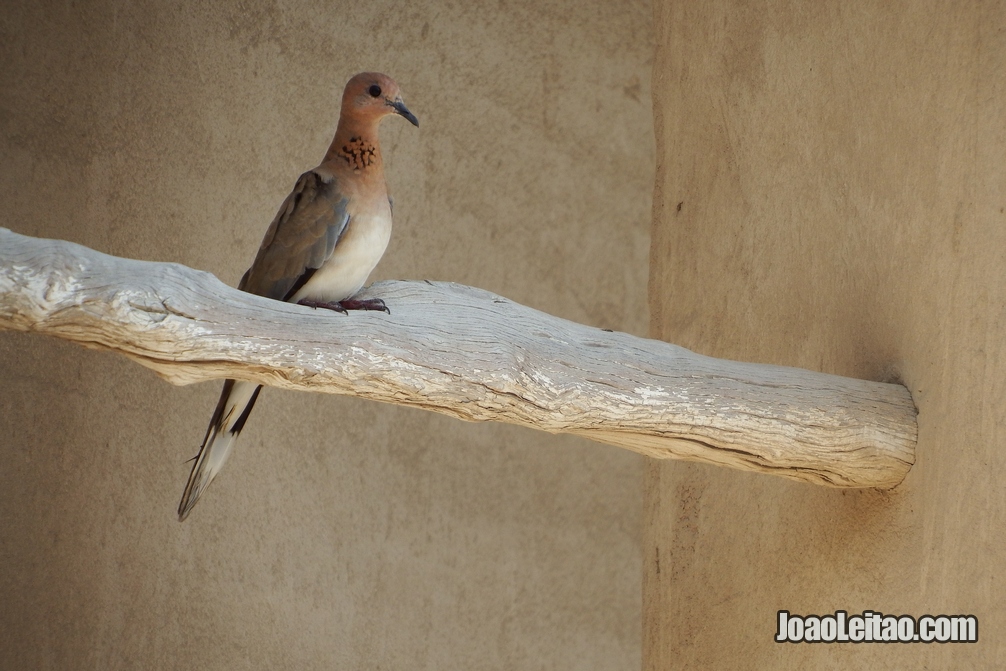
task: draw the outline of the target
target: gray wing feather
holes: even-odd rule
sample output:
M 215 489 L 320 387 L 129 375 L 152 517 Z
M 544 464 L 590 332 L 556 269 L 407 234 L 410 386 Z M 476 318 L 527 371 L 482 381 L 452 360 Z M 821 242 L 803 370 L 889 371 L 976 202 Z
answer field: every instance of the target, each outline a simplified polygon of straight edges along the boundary
M 291 193 L 284 202 L 266 233 L 255 260 L 238 287 L 244 291 L 284 301 L 294 286 L 323 265 L 332 254 L 349 221 L 347 210 L 348 199 L 340 193 L 336 179 L 327 179 L 312 170 L 301 175 Z

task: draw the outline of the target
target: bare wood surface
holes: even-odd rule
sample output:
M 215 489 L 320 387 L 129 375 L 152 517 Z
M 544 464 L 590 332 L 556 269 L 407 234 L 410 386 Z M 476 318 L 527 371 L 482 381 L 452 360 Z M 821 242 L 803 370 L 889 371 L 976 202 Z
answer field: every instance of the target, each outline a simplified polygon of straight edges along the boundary
M 504 421 L 556 433 L 572 433 L 655 457 L 695 460 L 837 487 L 895 487 L 913 464 L 917 431 L 915 405 L 904 387 L 779 366 L 712 359 L 664 342 L 605 331 L 560 319 L 473 287 L 441 282 L 391 281 L 371 285 L 366 295 L 383 297 L 392 313 L 351 312 L 348 316 L 264 299 L 229 288 L 212 275 L 177 264 L 140 261 L 109 256 L 70 242 L 32 238 L 0 228 L 0 329 L 36 332 L 123 354 L 177 385 L 229 377 L 285 388 L 351 395 L 436 411 L 469 421 Z

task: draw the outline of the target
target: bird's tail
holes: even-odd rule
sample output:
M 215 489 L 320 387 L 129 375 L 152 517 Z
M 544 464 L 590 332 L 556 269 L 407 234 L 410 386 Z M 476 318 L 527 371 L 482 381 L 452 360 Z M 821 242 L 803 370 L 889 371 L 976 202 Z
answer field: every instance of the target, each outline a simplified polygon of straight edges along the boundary
M 184 521 L 202 493 L 222 468 L 255 403 L 262 386 L 242 381 L 226 380 L 217 406 L 199 452 L 195 458 L 195 462 L 178 508 L 179 521 Z

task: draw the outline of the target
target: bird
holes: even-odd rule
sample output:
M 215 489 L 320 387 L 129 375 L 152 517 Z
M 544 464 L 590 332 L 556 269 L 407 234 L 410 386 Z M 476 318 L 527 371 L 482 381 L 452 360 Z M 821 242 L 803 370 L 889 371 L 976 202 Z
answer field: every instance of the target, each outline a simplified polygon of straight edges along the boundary
M 380 121 L 388 115 L 399 115 L 418 128 L 419 120 L 404 104 L 398 84 L 385 74 L 366 72 L 353 76 L 345 86 L 336 133 L 320 165 L 302 174 L 269 226 L 252 265 L 239 282 L 238 289 L 254 294 L 309 307 L 345 313 L 350 310 L 390 311 L 382 299 L 354 299 L 383 255 L 391 236 L 392 208 L 385 180 L 378 134 Z M 178 521 L 184 521 L 202 494 L 223 467 L 254 406 L 262 386 L 256 383 L 227 379 L 194 463 L 178 508 Z

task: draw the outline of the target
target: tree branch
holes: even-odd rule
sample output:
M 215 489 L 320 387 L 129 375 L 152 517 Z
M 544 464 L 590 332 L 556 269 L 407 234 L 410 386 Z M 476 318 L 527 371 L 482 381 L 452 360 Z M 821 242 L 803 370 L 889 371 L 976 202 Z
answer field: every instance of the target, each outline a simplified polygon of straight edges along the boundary
M 176 264 L 138 261 L 109 256 L 70 242 L 31 238 L 0 228 L 0 329 L 36 332 L 123 354 L 177 385 L 229 377 L 285 388 L 350 395 L 436 411 L 469 421 L 500 420 L 556 433 L 572 433 L 655 457 L 695 460 L 839 487 L 893 487 L 903 479 L 914 461 L 917 410 L 904 386 L 858 380 L 792 368 L 712 359 L 666 343 L 588 327 L 550 316 L 479 289 L 448 283 L 391 281 L 374 284 L 367 293 L 385 299 L 393 314 L 358 312 L 343 315 L 270 300 L 228 288 L 212 275 Z

